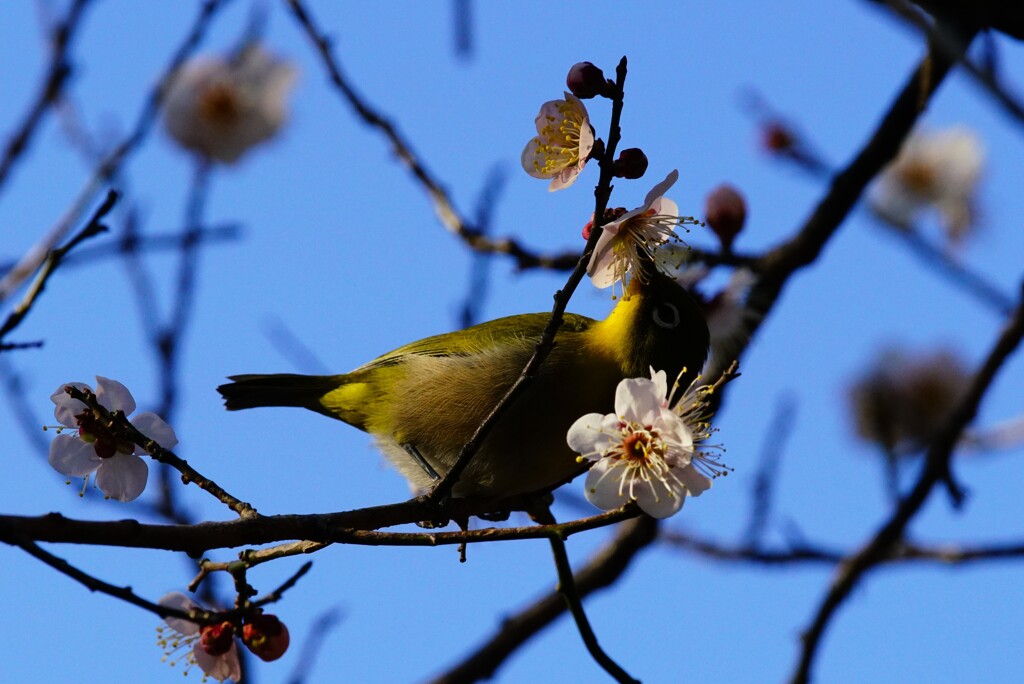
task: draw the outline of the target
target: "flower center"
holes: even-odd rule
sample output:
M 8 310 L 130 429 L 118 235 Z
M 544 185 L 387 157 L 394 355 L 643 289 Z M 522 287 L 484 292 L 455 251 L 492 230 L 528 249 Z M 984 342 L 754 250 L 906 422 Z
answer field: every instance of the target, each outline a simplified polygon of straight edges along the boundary
M 631 468 L 658 468 L 659 464 L 663 464 L 667 446 L 656 430 L 649 426 L 645 427 L 633 422 L 629 422 L 622 425 L 623 435 L 618 456 Z
M 900 177 L 903 182 L 909 191 L 920 196 L 930 196 L 934 190 L 936 183 L 936 170 L 932 164 L 917 162 L 913 162 L 902 166 L 900 170 Z
M 199 102 L 199 114 L 200 118 L 214 125 L 228 127 L 236 124 L 241 116 L 241 107 L 237 93 L 232 87 L 224 84 L 212 84 L 202 95 Z
M 235 628 L 233 624 L 227 620 L 221 623 L 203 626 L 200 632 L 200 641 L 202 649 L 207 653 L 214 656 L 219 656 L 225 654 L 230 648 L 233 642 Z
M 87 409 L 75 416 L 78 427 L 79 438 L 88 443 L 93 444 L 96 454 L 101 458 L 110 458 L 118 453 L 129 454 L 134 453 L 134 443 L 124 439 L 120 439 L 112 433 L 108 425 L 104 424 L 91 410 Z

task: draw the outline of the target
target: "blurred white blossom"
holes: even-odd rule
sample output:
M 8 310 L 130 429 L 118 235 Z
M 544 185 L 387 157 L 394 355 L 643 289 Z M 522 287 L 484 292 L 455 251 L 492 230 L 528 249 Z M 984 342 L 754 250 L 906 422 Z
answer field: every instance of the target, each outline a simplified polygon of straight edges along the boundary
M 923 212 L 930 208 L 937 210 L 943 230 L 951 244 L 959 243 L 970 233 L 975 224 L 975 197 L 977 185 L 985 160 L 984 148 L 974 132 L 964 127 L 953 127 L 939 131 L 915 131 L 906 140 L 898 156 L 881 174 L 870 191 L 869 200 L 872 209 L 886 220 L 900 227 L 909 229 Z
M 235 162 L 249 149 L 275 135 L 286 119 L 286 100 L 296 77 L 296 70 L 288 63 L 274 57 L 257 45 L 251 44 L 234 56 L 223 58 L 197 58 L 185 64 L 173 78 L 167 90 L 164 106 L 164 124 L 170 136 L 183 147 L 208 159 L 230 164 Z

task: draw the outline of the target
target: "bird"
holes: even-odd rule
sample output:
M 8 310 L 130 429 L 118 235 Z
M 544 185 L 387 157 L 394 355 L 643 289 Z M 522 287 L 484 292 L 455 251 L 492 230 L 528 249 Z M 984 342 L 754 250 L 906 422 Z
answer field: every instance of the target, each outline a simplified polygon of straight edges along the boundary
M 518 377 L 534 352 L 551 313 L 511 315 L 460 330 L 426 338 L 395 349 L 350 372 L 336 375 L 268 374 L 235 375 L 218 388 L 229 411 L 272 406 L 301 407 L 344 422 L 374 436 L 380 450 L 419 494 L 428 491 L 455 464 L 460 450 Z M 566 440 L 567 429 L 583 414 L 613 412 L 616 387 L 623 378 L 648 377 L 653 370 L 664 370 L 686 387 L 706 361 L 710 337 L 700 306 L 681 284 L 654 269 L 632 277 L 610 314 L 600 322 L 581 315 L 565 313 L 552 349 L 532 380 L 499 418 L 451 490 L 452 497 L 494 500 L 553 489 L 579 474 L 582 468 Z

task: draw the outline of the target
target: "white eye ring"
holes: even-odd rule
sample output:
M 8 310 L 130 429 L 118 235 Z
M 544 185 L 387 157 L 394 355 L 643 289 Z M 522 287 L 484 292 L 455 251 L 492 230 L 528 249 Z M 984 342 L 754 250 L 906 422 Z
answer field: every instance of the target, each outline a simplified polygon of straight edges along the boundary
M 657 326 L 667 329 L 674 329 L 680 324 L 680 315 L 678 310 L 675 305 L 667 302 L 663 302 L 655 307 L 652 311 L 652 318 Z M 667 317 L 663 317 L 662 312 L 668 313 Z

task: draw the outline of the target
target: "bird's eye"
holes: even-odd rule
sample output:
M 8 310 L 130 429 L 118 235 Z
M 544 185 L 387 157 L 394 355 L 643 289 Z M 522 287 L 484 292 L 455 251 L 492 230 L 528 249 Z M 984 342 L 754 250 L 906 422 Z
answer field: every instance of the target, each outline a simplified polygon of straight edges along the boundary
M 674 329 L 680 324 L 680 314 L 676 306 L 670 303 L 664 302 L 654 307 L 652 314 L 653 321 L 660 327 L 667 329 Z

